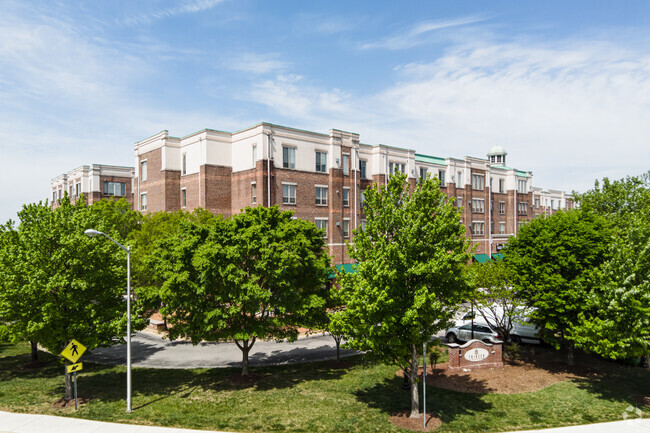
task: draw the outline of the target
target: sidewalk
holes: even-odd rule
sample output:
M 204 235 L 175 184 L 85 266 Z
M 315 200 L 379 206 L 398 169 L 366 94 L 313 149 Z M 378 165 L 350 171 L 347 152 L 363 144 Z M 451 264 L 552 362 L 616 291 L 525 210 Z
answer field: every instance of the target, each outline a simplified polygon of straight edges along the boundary
M 123 433 L 227 433 L 210 431 L 134 425 L 100 422 L 68 417 L 61 417 L 46 415 L 20 414 L 0 411 L 0 433 Z M 629 419 L 629 420 L 595 424 L 555 428 L 551 429 L 520 431 L 516 433 L 650 433 L 650 419 Z
M 200 432 L 205 433 L 227 433 L 221 432 L 161 427 L 133 425 L 93 421 L 76 418 L 45 415 L 25 414 L 12 413 L 0 411 L 0 433 L 196 433 Z
M 516 433 L 650 433 L 650 419 L 637 419 L 639 418 L 620 421 L 564 427 L 539 430 L 531 430 L 519 431 Z

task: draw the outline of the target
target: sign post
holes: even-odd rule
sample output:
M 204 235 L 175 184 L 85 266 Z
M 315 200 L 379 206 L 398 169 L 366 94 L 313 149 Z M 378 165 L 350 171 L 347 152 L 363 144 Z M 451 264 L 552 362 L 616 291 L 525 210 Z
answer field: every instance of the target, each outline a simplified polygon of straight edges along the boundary
M 427 349 L 427 345 L 426 340 L 423 344 L 423 427 L 425 431 L 426 429 L 426 361 Z
M 84 345 L 74 339 L 72 339 L 68 345 L 64 348 L 60 355 L 68 360 L 74 364 L 66 366 L 66 371 L 68 374 L 73 373 L 74 387 L 75 409 L 76 411 L 78 409 L 77 388 L 77 372 L 83 369 L 83 363 L 77 363 L 80 357 L 84 354 L 87 349 Z

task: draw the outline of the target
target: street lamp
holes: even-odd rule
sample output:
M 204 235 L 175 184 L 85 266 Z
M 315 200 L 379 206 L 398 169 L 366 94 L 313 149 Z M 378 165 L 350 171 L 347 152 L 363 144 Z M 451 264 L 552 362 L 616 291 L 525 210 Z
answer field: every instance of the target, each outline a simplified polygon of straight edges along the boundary
M 131 329 L 130 304 L 131 296 L 130 273 L 130 246 L 126 246 L 122 245 L 103 232 L 92 229 L 88 229 L 84 232 L 86 236 L 93 237 L 99 235 L 106 237 L 117 245 L 127 253 L 127 328 L 126 332 L 127 350 L 127 394 L 126 399 L 127 407 L 126 411 L 130 413 L 132 411 L 132 407 L 131 362 Z

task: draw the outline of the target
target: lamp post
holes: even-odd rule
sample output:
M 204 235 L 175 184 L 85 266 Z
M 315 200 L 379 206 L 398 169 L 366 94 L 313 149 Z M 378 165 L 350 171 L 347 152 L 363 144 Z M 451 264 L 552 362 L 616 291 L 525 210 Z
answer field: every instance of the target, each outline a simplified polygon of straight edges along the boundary
M 130 313 L 131 309 L 130 305 L 131 297 L 130 272 L 130 246 L 126 246 L 122 245 L 103 232 L 92 229 L 88 229 L 84 232 L 88 237 L 93 237 L 99 235 L 103 236 L 107 238 L 117 245 L 127 253 L 127 328 L 126 332 L 127 352 L 127 392 L 126 399 L 127 407 L 126 412 L 132 412 L 132 408 L 131 361 L 131 318 Z

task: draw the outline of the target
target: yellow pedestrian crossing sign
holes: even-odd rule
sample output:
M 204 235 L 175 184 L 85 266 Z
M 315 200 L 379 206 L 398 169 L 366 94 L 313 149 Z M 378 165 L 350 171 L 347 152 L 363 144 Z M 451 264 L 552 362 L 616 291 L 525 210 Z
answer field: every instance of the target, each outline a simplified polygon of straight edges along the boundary
M 71 374 L 82 370 L 83 368 L 83 363 L 79 362 L 81 363 L 78 363 L 66 366 L 67 373 Z
M 67 359 L 72 363 L 76 363 L 77 361 L 83 354 L 87 350 L 87 348 L 73 338 L 68 345 L 64 348 L 60 355 Z

